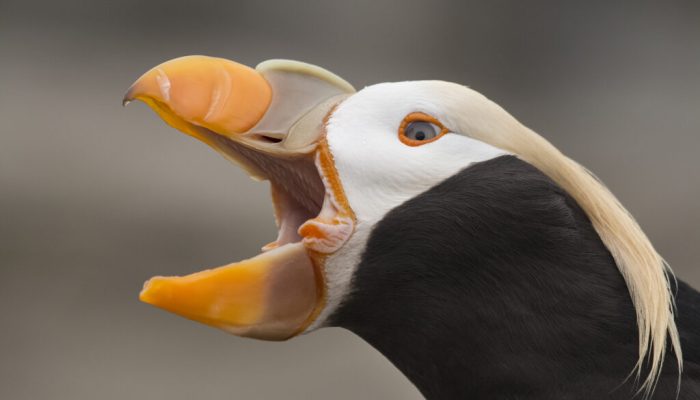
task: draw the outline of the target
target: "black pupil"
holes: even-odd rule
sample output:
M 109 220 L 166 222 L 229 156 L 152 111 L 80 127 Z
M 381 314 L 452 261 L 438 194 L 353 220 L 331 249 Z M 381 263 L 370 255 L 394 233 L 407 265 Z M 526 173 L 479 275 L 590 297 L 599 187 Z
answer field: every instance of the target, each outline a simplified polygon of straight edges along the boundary
M 425 139 L 426 135 L 423 131 L 418 131 L 415 135 L 415 139 L 417 140 L 421 140 L 421 141 Z

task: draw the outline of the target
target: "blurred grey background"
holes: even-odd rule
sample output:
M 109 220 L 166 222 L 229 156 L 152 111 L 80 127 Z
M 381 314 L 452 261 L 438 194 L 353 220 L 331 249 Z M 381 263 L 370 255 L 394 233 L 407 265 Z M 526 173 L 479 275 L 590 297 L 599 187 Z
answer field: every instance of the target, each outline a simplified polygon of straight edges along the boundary
M 266 343 L 233 337 L 139 303 L 136 297 L 144 280 L 153 275 L 186 273 L 252 256 L 276 236 L 266 184 L 255 183 L 204 145 L 169 128 L 141 103 L 124 110 L 119 103 L 126 88 L 143 72 L 164 60 L 191 53 L 226 57 L 252 66 L 268 58 L 293 58 L 321 65 L 343 76 L 359 88 L 376 82 L 435 78 L 465 83 L 487 95 L 599 175 L 631 210 L 680 277 L 700 288 L 700 52 L 700 2 L 657 3 L 474 1 L 312 1 L 294 2 L 202 0 L 190 3 L 177 0 L 63 1 L 0 0 L 0 384 L 0 399 L 10 399 L 418 399 L 420 394 L 383 357 L 352 334 L 339 329 L 327 329 L 283 343 Z

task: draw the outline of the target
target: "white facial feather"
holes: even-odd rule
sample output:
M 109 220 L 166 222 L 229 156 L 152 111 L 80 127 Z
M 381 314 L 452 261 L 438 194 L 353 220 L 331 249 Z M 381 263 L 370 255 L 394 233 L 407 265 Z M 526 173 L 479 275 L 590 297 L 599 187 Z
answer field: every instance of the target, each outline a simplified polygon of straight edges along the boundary
M 415 81 L 413 82 L 385 83 L 368 87 L 342 102 L 329 119 L 326 127 L 328 144 L 345 193 L 357 220 L 355 232 L 343 248 L 328 258 L 325 265 L 328 294 L 326 307 L 310 330 L 322 325 L 328 315 L 332 314 L 348 292 L 353 274 L 358 264 L 372 228 L 387 212 L 433 187 L 472 164 L 494 158 L 509 153 L 485 143 L 457 133 L 465 124 L 455 116 L 456 110 L 450 110 L 449 103 L 444 104 L 439 100 L 453 98 L 455 89 L 463 93 L 469 90 L 459 85 L 435 81 Z M 420 146 L 408 146 L 399 140 L 399 127 L 405 116 L 414 112 L 424 112 L 440 121 L 451 131 L 437 140 Z
M 352 96 L 340 105 L 329 120 L 327 126 L 327 140 L 341 181 L 351 207 L 360 223 L 373 223 L 379 220 L 391 209 L 425 191 L 470 165 L 476 162 L 484 161 L 507 153 L 490 145 L 459 134 L 454 117 L 450 117 L 440 102 L 443 94 L 441 82 L 418 81 L 382 84 L 369 87 Z M 435 141 L 419 146 L 408 146 L 399 140 L 399 127 L 405 116 L 413 112 L 423 112 L 440 120 L 451 132 Z

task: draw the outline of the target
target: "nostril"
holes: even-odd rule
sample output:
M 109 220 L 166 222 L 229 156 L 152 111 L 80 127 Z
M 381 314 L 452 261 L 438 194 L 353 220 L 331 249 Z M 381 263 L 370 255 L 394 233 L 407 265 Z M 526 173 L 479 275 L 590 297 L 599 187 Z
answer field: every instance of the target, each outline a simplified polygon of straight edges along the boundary
M 257 139 L 257 140 L 269 143 L 278 143 L 282 141 L 282 138 L 273 137 L 265 135 L 255 135 L 255 139 Z

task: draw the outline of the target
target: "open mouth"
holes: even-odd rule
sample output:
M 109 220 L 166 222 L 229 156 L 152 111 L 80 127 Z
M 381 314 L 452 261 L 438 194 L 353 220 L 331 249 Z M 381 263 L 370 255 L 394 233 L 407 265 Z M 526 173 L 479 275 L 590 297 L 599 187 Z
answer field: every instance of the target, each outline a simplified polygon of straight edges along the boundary
M 124 103 L 137 99 L 145 102 L 169 125 L 204 142 L 241 167 L 253 178 L 269 181 L 278 231 L 277 239 L 262 247 L 262 253 L 249 259 L 179 277 L 154 277 L 146 282 L 140 296 L 142 301 L 185 317 L 243 336 L 274 340 L 282 340 L 297 335 L 311 325 L 324 306 L 327 292 L 324 268 L 325 259 L 340 248 L 354 232 L 354 216 L 348 204 L 324 135 L 326 118 L 335 106 L 353 90 L 350 85 L 326 71 L 301 63 L 277 61 L 255 70 L 228 60 L 199 56 L 191 56 L 169 61 L 154 68 L 137 80 L 127 92 Z
M 253 171 L 258 179 L 269 180 L 278 234 L 275 240 L 263 246 L 261 254 L 250 259 L 181 277 L 155 277 L 146 282 L 140 296 L 140 300 L 194 320 L 205 323 L 238 335 L 273 340 L 286 339 L 303 331 L 314 321 L 325 305 L 326 289 L 324 266 L 325 258 L 340 248 L 350 237 L 354 228 L 354 216 L 347 203 L 325 139 L 321 137 L 312 152 L 284 157 L 277 155 L 272 151 L 260 151 L 260 146 L 269 147 L 280 146 L 281 142 L 260 140 L 258 135 L 243 135 L 234 140 L 202 127 L 190 126 L 192 130 L 221 153 L 242 165 L 246 170 Z
M 313 152 L 292 157 L 280 157 L 259 150 L 261 143 L 267 147 L 280 146 L 281 140 L 272 141 L 269 137 L 257 134 L 248 136 L 244 135 L 238 140 L 233 140 L 203 128 L 197 127 L 202 135 L 206 135 L 217 144 L 218 150 L 255 169 L 262 177 L 270 182 L 272 200 L 278 232 L 276 239 L 261 248 L 265 252 L 293 243 L 301 243 L 308 249 L 320 255 L 333 253 L 342 246 L 352 233 L 354 223 L 352 215 L 339 182 L 325 139 L 321 137 Z M 252 144 L 252 140 L 256 142 L 257 146 Z

